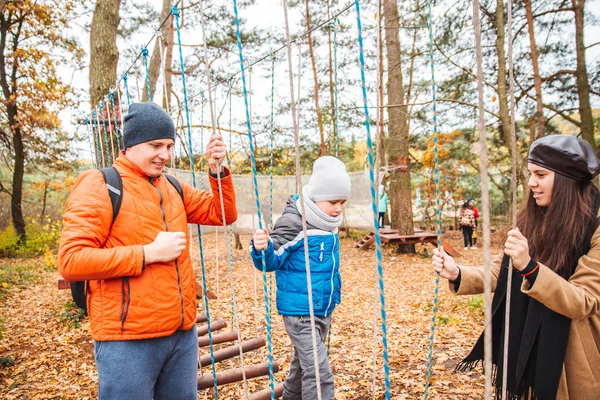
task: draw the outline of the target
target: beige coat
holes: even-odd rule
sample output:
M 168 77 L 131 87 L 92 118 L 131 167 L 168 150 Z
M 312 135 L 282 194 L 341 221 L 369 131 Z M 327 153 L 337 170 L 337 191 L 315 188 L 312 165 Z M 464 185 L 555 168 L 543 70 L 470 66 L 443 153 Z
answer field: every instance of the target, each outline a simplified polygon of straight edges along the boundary
M 550 309 L 571 319 L 571 328 L 566 355 L 557 395 L 557 400 L 600 400 L 600 231 L 598 227 L 592 238 L 590 251 L 580 258 L 575 272 L 568 281 L 559 276 L 546 266 L 540 264 L 538 275 L 532 287 L 526 279 L 522 284 L 521 291 L 542 303 Z M 482 293 L 484 289 L 484 269 L 480 267 L 461 267 L 461 279 L 458 294 L 475 294 Z M 492 292 L 495 289 L 502 259 L 502 253 L 491 262 Z M 454 285 L 450 283 L 451 291 L 456 292 Z

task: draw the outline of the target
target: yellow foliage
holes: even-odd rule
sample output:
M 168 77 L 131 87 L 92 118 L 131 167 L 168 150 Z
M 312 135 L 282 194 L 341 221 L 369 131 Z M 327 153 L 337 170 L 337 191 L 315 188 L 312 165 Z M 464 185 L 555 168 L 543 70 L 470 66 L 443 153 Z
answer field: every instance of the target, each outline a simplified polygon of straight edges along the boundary
M 450 151 L 443 145 L 452 143 L 460 133 L 457 129 L 455 131 L 448 133 L 438 133 L 438 159 L 442 160 L 448 157 Z M 432 134 L 425 142 L 427 146 L 427 150 L 424 151 L 421 156 L 421 161 L 424 166 L 430 168 L 435 165 L 435 148 L 434 135 Z
M 368 153 L 369 152 L 368 145 L 365 141 L 360 141 L 355 144 L 354 149 L 354 159 L 353 161 L 359 165 L 363 165 L 366 162 Z

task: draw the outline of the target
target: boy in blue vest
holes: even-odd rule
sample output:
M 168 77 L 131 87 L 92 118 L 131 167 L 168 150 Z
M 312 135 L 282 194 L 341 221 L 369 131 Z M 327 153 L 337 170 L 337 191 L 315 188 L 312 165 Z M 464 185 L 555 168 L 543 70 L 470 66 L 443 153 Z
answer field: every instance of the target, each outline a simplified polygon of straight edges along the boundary
M 334 400 L 334 378 L 330 367 L 325 344 L 333 310 L 341 301 L 341 278 L 339 270 L 339 244 L 338 229 L 341 223 L 343 207 L 350 194 L 351 184 L 344 163 L 334 157 L 324 156 L 317 159 L 313 166 L 313 173 L 308 184 L 303 187 L 304 211 L 300 203 L 300 197 L 297 193 L 288 199 L 283 215 L 277 220 L 271 235 L 265 230 L 256 230 L 250 249 L 255 267 L 262 271 L 261 250 L 265 251 L 266 271 L 276 271 L 277 289 L 277 311 L 283 316 L 285 328 L 294 347 L 294 357 L 284 384 L 283 399 L 288 400 L 317 399 L 317 390 L 308 294 L 302 221 L 302 211 L 306 220 L 314 313 L 317 338 L 317 349 L 321 394 L 323 400 Z

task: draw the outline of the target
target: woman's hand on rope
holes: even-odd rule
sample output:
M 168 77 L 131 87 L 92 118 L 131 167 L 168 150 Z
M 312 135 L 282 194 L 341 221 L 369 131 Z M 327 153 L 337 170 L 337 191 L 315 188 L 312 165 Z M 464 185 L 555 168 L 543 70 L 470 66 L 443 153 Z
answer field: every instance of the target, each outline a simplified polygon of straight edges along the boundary
M 210 137 L 206 147 L 206 155 L 209 167 L 212 173 L 216 174 L 220 173 L 222 168 L 221 165 L 222 162 L 226 156 L 227 149 L 220 134 L 215 134 Z
M 265 229 L 257 229 L 254 234 L 253 243 L 254 248 L 258 251 L 261 251 L 267 248 L 269 243 L 269 235 L 267 230 Z
M 505 254 L 511 257 L 515 268 L 520 271 L 526 267 L 531 260 L 529 252 L 528 241 L 523 235 L 518 228 L 509 230 L 504 250 Z
M 455 262 L 453 258 L 445 252 L 442 246 L 438 249 L 434 249 L 432 260 L 432 265 L 435 272 L 440 274 L 441 277 L 449 280 L 453 281 L 457 279 L 459 274 L 459 269 Z

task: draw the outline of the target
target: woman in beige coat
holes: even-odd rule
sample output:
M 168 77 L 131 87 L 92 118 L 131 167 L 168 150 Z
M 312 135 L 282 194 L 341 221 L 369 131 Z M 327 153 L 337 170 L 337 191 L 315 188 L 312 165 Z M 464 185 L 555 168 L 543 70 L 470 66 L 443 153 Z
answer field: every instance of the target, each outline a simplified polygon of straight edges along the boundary
M 568 399 L 575 400 L 600 399 L 600 230 L 598 226 L 600 194 L 591 181 L 600 171 L 598 161 L 590 145 L 584 140 L 569 135 L 553 135 L 537 140 L 531 145 L 528 162 L 530 192 L 517 218 L 517 228 L 508 231 L 503 244 L 504 252 L 494 260 L 491 267 L 494 296 L 492 306 L 492 359 L 494 366 L 496 391 L 501 393 L 504 332 L 504 320 L 509 260 L 513 260 L 512 284 L 507 377 L 507 390 L 510 399 Z M 451 290 L 458 294 L 472 294 L 484 292 L 484 271 L 482 267 L 460 267 L 442 250 L 435 251 L 432 262 L 434 270 L 449 281 Z M 484 357 L 482 335 L 468 356 L 456 368 L 462 371 L 474 368 Z

